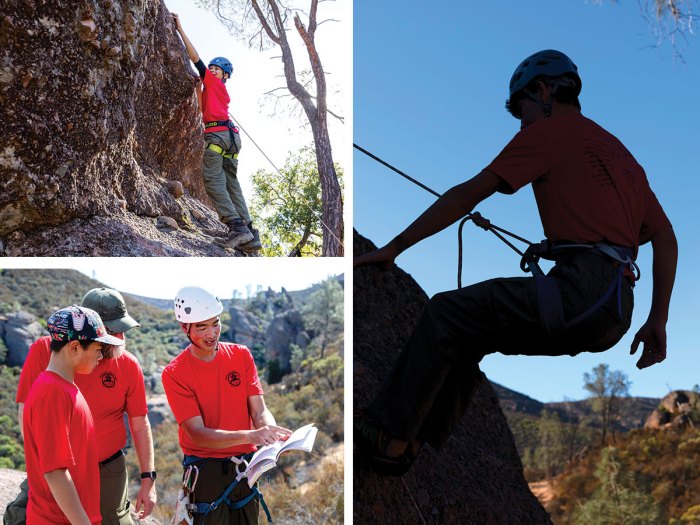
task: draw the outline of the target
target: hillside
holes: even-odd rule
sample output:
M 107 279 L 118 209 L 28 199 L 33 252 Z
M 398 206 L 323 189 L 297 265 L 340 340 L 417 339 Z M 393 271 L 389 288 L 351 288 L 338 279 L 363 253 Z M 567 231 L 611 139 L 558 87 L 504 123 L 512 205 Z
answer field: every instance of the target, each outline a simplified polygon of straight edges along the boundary
M 593 449 L 568 466 L 565 471 L 552 482 L 552 499 L 546 506 L 556 525 L 586 525 L 593 522 L 603 525 L 612 525 L 618 523 L 634 523 L 640 525 L 697 525 L 700 520 L 700 428 L 670 427 L 665 429 L 636 430 L 619 437 L 614 446 Z

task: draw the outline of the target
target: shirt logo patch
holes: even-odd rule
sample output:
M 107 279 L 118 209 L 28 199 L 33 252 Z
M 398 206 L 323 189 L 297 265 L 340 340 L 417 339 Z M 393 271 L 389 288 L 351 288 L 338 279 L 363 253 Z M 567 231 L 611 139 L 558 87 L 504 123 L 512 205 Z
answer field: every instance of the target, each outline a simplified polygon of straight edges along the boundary
M 239 373 L 235 371 L 232 371 L 227 374 L 226 378 L 228 382 L 230 385 L 235 387 L 239 386 L 241 382 Z
M 108 372 L 103 372 L 100 376 L 101 381 L 103 386 L 107 388 L 113 388 L 116 384 L 116 377 L 112 372 L 106 371 Z

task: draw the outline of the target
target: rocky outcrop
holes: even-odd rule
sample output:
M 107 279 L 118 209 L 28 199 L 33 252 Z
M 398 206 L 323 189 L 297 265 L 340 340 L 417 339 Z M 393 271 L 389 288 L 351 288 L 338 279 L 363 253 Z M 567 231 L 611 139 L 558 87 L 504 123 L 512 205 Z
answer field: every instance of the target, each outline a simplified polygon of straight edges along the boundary
M 207 200 L 201 178 L 202 126 L 195 93 L 195 75 L 162 0 L 28 0 L 4 1 L 0 31 L 0 166 L 0 255 L 19 256 L 124 255 L 143 256 L 232 255 L 228 251 L 212 245 L 212 239 L 201 233 L 201 228 L 215 229 L 219 224 L 215 213 L 201 202 Z
M 296 310 L 292 309 L 276 316 L 268 326 L 265 335 L 266 357 L 268 361 L 276 360 L 279 363 L 281 372 L 286 374 L 290 369 L 290 364 L 292 344 L 302 349 L 307 347 L 310 341 L 310 337 L 305 330 L 303 321 L 300 313 Z
M 444 448 L 438 453 L 425 446 L 413 467 L 403 478 L 377 476 L 356 454 L 354 464 L 353 510 L 355 523 L 403 524 L 407 523 L 516 524 L 551 524 L 548 515 L 528 488 L 512 436 L 495 394 L 487 380 L 477 390 L 471 405 Z M 379 278 L 377 268 L 365 267 L 354 270 L 353 390 L 355 407 L 364 407 L 377 391 L 381 382 L 387 375 L 400 350 L 406 343 L 427 300 L 426 295 L 409 275 L 396 267 Z M 359 254 L 374 248 L 371 242 L 354 233 L 354 253 Z
M 7 348 L 7 355 L 4 363 L 10 366 L 22 366 L 27 356 L 30 345 L 41 336 L 46 335 L 46 331 L 37 321 L 36 316 L 27 312 L 21 311 L 7 314 L 4 318 L 0 318 L 0 337 Z
M 175 418 L 164 394 L 147 396 L 148 419 L 151 426 L 155 427 L 164 422 L 175 422 Z
M 265 332 L 260 318 L 251 312 L 239 307 L 235 306 L 229 309 L 231 319 L 229 335 L 230 340 L 246 346 L 251 349 L 257 344 L 264 341 Z
M 677 390 L 671 392 L 662 399 L 658 407 L 648 417 L 644 425 L 644 429 L 655 429 L 669 427 L 682 427 L 693 426 L 699 424 L 698 416 L 700 415 L 700 396 L 697 392 Z

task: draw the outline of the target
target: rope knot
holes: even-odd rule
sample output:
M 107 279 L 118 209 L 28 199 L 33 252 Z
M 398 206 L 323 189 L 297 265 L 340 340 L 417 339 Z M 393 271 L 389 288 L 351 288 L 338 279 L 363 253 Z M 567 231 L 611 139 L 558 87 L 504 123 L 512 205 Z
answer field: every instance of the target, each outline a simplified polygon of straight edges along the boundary
M 490 230 L 491 226 L 490 220 L 484 218 L 479 212 L 475 212 L 471 214 L 471 218 L 474 224 L 479 227 L 485 230 Z

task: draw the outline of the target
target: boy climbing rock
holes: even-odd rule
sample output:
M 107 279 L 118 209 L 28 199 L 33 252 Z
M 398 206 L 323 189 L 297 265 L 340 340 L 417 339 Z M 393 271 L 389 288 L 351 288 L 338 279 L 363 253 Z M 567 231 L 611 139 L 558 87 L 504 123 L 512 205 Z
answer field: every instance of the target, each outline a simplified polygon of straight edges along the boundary
M 225 81 L 231 77 L 233 70 L 231 62 L 223 57 L 215 57 L 206 67 L 184 31 L 177 14 L 172 13 L 173 21 L 191 59 L 200 75 L 203 85 L 201 100 L 201 107 L 205 128 L 205 149 L 203 159 L 203 174 L 205 188 L 221 220 L 227 226 L 228 231 L 224 238 L 216 238 L 215 243 L 223 247 L 236 248 L 245 252 L 254 252 L 260 250 L 261 244 L 258 231 L 254 229 L 237 175 L 238 154 L 241 148 L 241 142 L 237 127 L 229 120 L 228 109 L 230 98 L 225 86 Z

